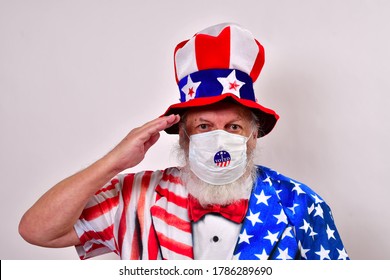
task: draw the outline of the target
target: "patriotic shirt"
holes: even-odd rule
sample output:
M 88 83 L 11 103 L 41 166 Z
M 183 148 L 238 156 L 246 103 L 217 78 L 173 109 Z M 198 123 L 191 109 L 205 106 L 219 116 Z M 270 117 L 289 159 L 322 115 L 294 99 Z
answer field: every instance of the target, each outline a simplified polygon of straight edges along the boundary
M 180 177 L 180 169 L 176 167 L 158 171 L 147 171 L 134 174 L 120 174 L 95 194 L 88 203 L 74 227 L 81 243 L 76 249 L 81 260 L 114 251 L 122 259 L 194 259 L 192 228 L 188 215 L 187 204 L 188 192 Z M 329 207 L 323 199 L 307 186 L 280 174 L 266 167 L 258 166 L 258 177 L 249 200 L 249 205 L 246 217 L 243 221 L 232 259 L 349 259 L 336 227 Z

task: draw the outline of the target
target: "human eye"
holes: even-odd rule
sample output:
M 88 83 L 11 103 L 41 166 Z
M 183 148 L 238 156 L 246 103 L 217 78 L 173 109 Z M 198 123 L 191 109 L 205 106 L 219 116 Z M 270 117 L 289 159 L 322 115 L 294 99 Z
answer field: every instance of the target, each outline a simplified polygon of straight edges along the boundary
M 236 124 L 229 124 L 228 126 L 228 130 L 232 132 L 239 132 L 243 129 L 242 128 L 240 125 Z
M 197 128 L 199 130 L 204 131 L 209 129 L 210 128 L 209 124 L 203 123 L 202 123 L 198 125 Z

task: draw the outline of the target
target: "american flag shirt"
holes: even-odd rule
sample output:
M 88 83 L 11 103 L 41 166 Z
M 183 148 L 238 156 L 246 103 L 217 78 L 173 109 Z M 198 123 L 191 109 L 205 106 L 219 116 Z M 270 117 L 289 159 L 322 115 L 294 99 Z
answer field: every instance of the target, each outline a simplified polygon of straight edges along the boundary
M 110 252 L 118 254 L 121 259 L 194 259 L 192 228 L 188 215 L 188 192 L 180 177 L 180 168 L 168 168 L 160 171 L 147 171 L 134 174 L 120 174 L 91 198 L 74 227 L 80 239 L 80 245 L 76 247 L 80 258 L 84 259 Z M 266 259 L 279 260 L 298 259 L 317 260 L 334 259 L 349 259 L 336 227 L 329 207 L 323 199 L 307 186 L 265 167 L 257 166 L 258 176 L 253 188 L 246 217 L 243 221 L 232 259 L 261 260 Z

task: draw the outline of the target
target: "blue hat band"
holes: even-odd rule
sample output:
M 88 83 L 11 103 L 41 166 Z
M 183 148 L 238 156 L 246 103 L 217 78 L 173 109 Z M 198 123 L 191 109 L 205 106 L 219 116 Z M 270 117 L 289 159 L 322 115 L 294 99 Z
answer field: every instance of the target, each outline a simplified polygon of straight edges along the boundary
M 227 93 L 234 94 L 240 98 L 255 101 L 256 99 L 254 92 L 252 78 L 246 73 L 236 69 L 209 69 L 207 70 L 201 70 L 185 77 L 179 81 L 178 86 L 180 90 L 180 101 L 185 102 L 197 98 L 218 96 Z

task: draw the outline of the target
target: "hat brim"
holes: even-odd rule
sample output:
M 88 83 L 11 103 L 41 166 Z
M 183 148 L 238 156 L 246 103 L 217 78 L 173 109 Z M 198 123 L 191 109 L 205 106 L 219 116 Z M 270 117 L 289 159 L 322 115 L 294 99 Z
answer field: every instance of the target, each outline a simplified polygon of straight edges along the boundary
M 167 116 L 173 114 L 177 114 L 182 115 L 188 110 L 194 108 L 201 107 L 213 104 L 225 100 L 234 102 L 246 107 L 255 113 L 260 121 L 259 126 L 258 136 L 259 138 L 264 136 L 271 132 L 279 118 L 279 116 L 272 110 L 263 106 L 256 102 L 249 100 L 240 98 L 233 94 L 227 93 L 221 95 L 209 97 L 197 98 L 184 102 L 171 105 L 167 110 L 162 116 Z M 164 130 L 169 134 L 179 134 L 179 128 L 178 123 Z

